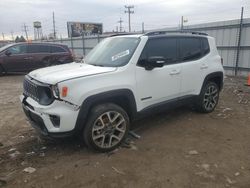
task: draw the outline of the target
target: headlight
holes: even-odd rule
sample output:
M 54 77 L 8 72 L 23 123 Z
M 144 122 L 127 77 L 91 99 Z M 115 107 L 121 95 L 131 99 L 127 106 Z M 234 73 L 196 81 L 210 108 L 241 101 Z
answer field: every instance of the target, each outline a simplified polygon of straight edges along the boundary
M 59 89 L 57 84 L 52 86 L 52 91 L 55 98 L 59 98 L 60 96 L 60 94 Z
M 39 92 L 39 104 L 46 105 L 48 105 L 52 103 L 54 99 L 54 97 L 52 93 L 50 88 L 48 87 L 40 87 L 38 88 Z

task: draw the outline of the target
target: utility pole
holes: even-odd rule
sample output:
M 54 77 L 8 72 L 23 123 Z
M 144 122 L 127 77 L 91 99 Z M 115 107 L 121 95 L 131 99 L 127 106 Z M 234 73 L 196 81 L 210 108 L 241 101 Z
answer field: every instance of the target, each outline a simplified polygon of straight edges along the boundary
M 13 31 L 9 32 L 11 33 L 12 39 L 14 42 L 14 38 Z
M 119 27 L 119 31 L 122 32 L 122 28 L 123 30 L 122 23 L 123 21 L 120 17 L 120 20 L 118 22 L 120 26 Z
M 23 25 L 23 30 L 25 33 L 27 41 L 28 39 L 28 26 L 26 26 L 25 22 Z
M 134 11 L 130 9 L 133 9 L 135 7 L 132 5 L 127 5 L 129 6 L 125 5 L 125 8 L 128 9 L 124 12 L 127 13 L 128 13 L 129 29 L 129 32 L 131 32 L 131 25 L 130 18 L 130 14 L 134 14 Z
M 181 18 L 181 32 L 184 28 L 184 23 L 188 22 L 188 20 L 186 19 L 184 19 L 183 15 Z
M 144 33 L 144 22 L 142 22 L 142 33 Z
M 242 7 L 241 10 L 241 15 L 239 27 L 238 42 L 237 47 L 236 62 L 235 72 L 235 76 L 237 76 L 238 71 L 239 57 L 240 53 L 241 41 L 242 30 L 243 20 L 244 7 Z
M 3 32 L 2 31 L 2 37 L 4 41 L 5 39 L 5 37 Z
M 181 32 L 183 29 L 183 25 L 184 19 L 182 15 L 181 20 Z
M 53 13 L 53 31 L 54 39 L 56 39 L 56 35 L 55 24 L 55 20 L 54 11 Z

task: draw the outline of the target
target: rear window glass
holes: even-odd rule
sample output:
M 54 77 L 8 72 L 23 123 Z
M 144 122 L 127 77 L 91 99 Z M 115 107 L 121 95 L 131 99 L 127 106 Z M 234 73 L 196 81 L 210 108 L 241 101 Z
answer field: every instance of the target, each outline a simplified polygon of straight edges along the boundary
M 66 52 L 66 50 L 61 47 L 57 46 L 51 46 L 51 52 L 54 53 L 59 53 Z
M 180 41 L 180 53 L 182 61 L 189 61 L 197 59 L 201 57 L 202 57 L 202 53 L 201 42 L 200 38 L 181 38 Z

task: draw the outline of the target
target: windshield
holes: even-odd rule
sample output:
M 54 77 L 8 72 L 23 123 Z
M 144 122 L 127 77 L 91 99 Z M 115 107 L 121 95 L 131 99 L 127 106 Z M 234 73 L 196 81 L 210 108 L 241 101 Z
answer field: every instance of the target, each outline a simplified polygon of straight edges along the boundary
M 110 37 L 112 38 L 107 38 L 102 41 L 86 56 L 85 61 L 88 64 L 94 65 L 98 66 L 113 67 L 123 66 L 127 64 L 132 56 L 140 40 L 139 38 L 125 37 L 120 37 L 114 38 Z

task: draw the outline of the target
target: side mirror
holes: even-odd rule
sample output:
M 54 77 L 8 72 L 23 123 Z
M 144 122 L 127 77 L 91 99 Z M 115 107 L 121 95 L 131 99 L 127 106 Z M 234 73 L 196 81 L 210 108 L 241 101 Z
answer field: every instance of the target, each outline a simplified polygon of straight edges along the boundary
M 12 53 L 8 50 L 6 50 L 5 53 L 6 56 L 10 56 L 11 54 Z
M 151 70 L 158 67 L 158 68 L 163 67 L 166 62 L 165 58 L 161 56 L 153 56 L 148 58 L 146 63 L 145 65 L 145 69 L 147 70 Z

